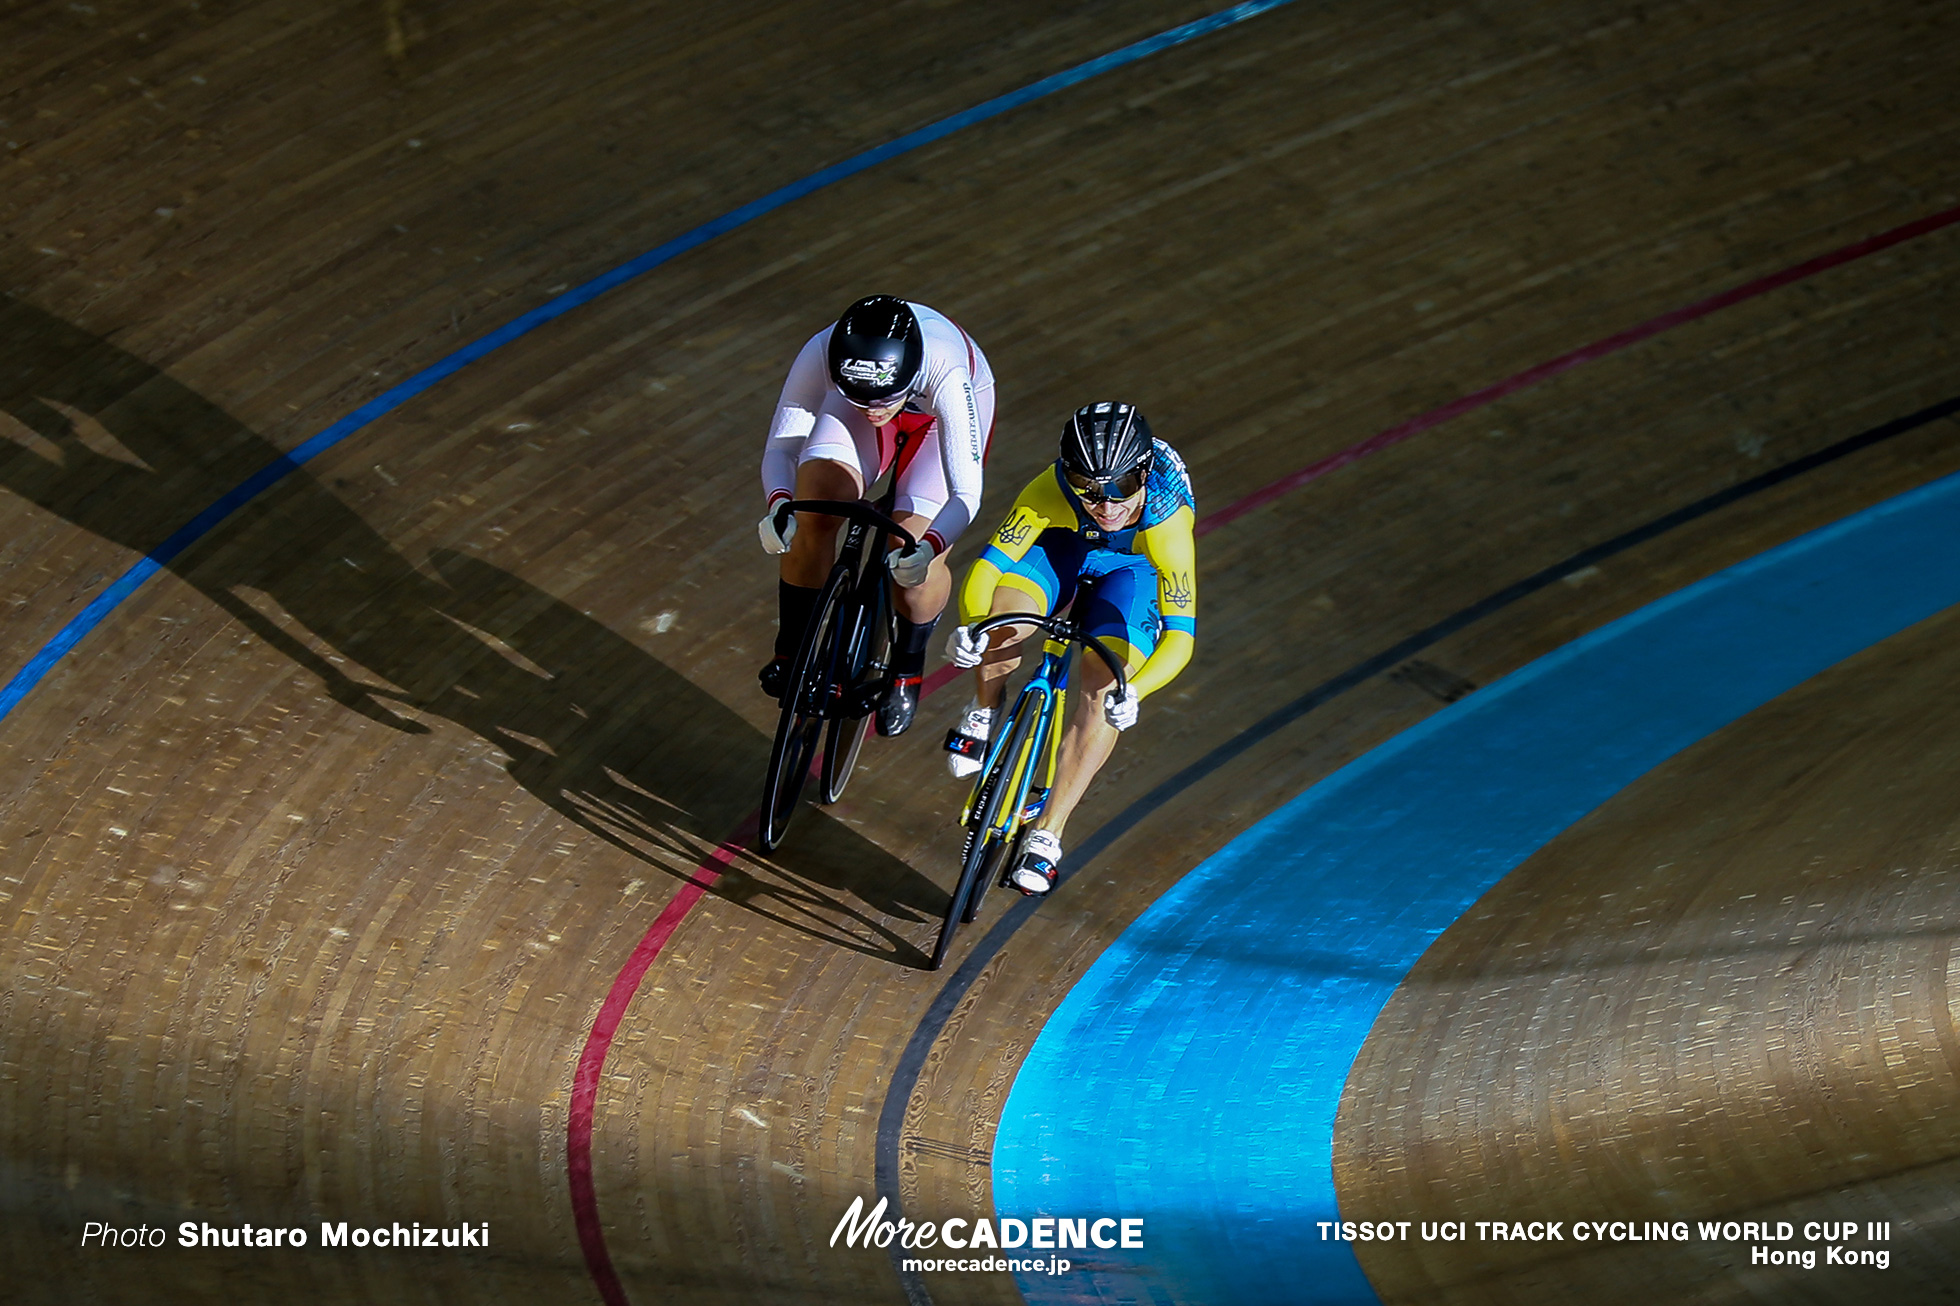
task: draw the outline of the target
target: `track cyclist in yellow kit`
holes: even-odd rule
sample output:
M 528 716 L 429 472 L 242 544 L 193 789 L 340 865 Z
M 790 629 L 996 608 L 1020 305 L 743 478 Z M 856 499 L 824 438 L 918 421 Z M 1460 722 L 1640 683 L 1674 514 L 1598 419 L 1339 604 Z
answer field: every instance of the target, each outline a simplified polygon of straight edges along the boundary
M 1027 627 L 1008 626 L 976 640 L 969 628 L 981 619 L 1018 612 L 1047 615 L 1073 603 L 1073 620 L 1125 662 L 1128 687 L 1119 697 L 1110 670 L 1096 658 L 1082 658 L 1075 702 L 1101 708 L 1068 713 L 1053 784 L 1009 874 L 1010 884 L 1031 896 L 1046 893 L 1057 881 L 1065 822 L 1113 748 L 1118 734 L 1137 722 L 1140 701 L 1169 683 L 1188 664 L 1195 642 L 1194 499 L 1185 465 L 1170 445 L 1155 439 L 1145 418 L 1129 404 L 1105 402 L 1079 408 L 1064 428 L 1058 460 L 1027 485 L 960 587 L 960 625 L 949 634 L 948 654 L 957 666 L 976 668 L 975 699 L 946 742 L 949 768 L 957 779 L 977 774 L 1009 675 L 1019 666 Z

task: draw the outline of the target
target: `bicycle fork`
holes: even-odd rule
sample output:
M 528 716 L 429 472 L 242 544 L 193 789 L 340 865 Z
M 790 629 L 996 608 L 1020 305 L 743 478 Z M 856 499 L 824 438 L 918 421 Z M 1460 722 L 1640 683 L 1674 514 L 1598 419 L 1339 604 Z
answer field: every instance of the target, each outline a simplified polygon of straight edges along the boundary
M 1011 713 L 1000 721 L 983 762 L 981 776 L 989 773 L 1023 713 L 1034 712 L 1034 734 L 1020 756 L 1009 760 L 1012 768 L 1006 777 L 1006 800 L 999 804 L 992 829 L 977 832 L 978 837 L 997 835 L 1005 842 L 1017 836 L 1021 827 L 1035 819 L 1044 805 L 1056 771 L 1062 732 L 1060 725 L 1066 701 L 1067 658 L 1049 657 L 1049 663 L 1021 692 Z M 961 825 L 969 823 L 980 795 L 978 785 L 962 806 Z M 1030 793 L 1038 788 L 1040 797 L 1030 805 Z M 1034 783 L 1037 771 L 1046 783 L 1038 787 Z M 1051 681 L 1048 673 L 1053 668 L 1057 673 Z

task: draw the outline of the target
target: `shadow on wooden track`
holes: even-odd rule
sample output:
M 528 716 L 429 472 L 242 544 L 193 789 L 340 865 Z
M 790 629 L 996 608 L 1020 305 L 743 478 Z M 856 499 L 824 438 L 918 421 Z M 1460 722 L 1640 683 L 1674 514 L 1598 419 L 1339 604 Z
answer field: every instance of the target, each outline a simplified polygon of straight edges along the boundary
M 509 755 L 508 774 L 567 819 L 679 880 L 685 878 L 750 815 L 760 786 L 769 741 L 736 713 L 634 644 L 538 587 L 477 558 L 441 550 L 419 569 L 317 479 L 300 468 L 241 508 L 168 563 L 170 569 L 275 649 L 314 675 L 335 702 L 397 731 L 430 733 L 414 714 L 433 714 L 467 728 Z M 0 485 L 102 537 L 141 554 L 155 550 L 198 511 L 282 455 L 270 443 L 209 401 L 128 353 L 16 298 L 0 299 Z M 819 809 L 774 858 L 737 854 L 711 892 L 818 940 L 911 966 L 924 958 L 884 923 L 934 920 L 943 910 L 945 891 Z

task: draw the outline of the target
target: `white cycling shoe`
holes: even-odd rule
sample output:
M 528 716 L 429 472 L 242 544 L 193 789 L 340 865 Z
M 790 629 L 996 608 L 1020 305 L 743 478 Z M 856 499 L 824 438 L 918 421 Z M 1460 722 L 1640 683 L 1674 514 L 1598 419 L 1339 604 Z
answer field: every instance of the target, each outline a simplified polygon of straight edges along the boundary
M 1050 891 L 1056 882 L 1062 851 L 1058 838 L 1047 829 L 1035 829 L 1026 836 L 1019 859 L 1009 877 L 1009 884 L 1027 896 L 1040 896 Z
M 960 724 L 949 732 L 944 746 L 948 754 L 947 761 L 949 773 L 956 779 L 969 779 L 979 771 L 983 763 L 993 720 L 993 710 L 980 707 L 971 700 Z

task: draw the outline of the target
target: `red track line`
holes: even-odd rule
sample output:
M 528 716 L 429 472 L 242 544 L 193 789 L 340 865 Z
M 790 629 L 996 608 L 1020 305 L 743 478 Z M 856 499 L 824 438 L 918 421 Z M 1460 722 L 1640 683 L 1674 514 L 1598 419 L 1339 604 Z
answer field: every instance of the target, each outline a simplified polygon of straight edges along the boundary
M 1618 352 L 1665 331 L 1904 242 L 1960 222 L 1960 206 L 1903 225 L 1664 314 L 1560 356 L 1394 426 L 1282 478 L 1199 520 L 1194 531 L 1204 535 L 1366 456 L 1571 369 Z M 587 1039 L 576 1069 L 568 1126 L 567 1155 L 573 1212 L 579 1239 L 592 1278 L 607 1306 L 632 1306 L 607 1253 L 592 1180 L 591 1143 L 597 1093 L 605 1058 L 619 1025 L 649 967 L 685 917 L 756 833 L 760 813 L 754 814 L 697 868 L 652 924 L 616 978 Z M 921 686 L 922 698 L 956 678 L 959 670 L 947 664 L 931 674 Z
M 925 698 L 962 674 L 962 670 L 949 662 L 926 676 L 921 685 L 921 700 Z
M 575 1225 L 589 1272 L 607 1306 L 630 1306 L 630 1301 L 611 1262 L 599 1217 L 592 1174 L 591 1147 L 596 1099 L 604 1062 L 615 1034 L 649 967 L 688 913 L 756 834 L 759 815 L 751 814 L 734 833 L 703 861 L 653 922 L 616 977 L 587 1038 L 576 1069 L 567 1128 L 568 1174 Z
M 1953 208 L 1915 221 L 1661 315 L 1533 367 L 1390 428 L 1269 484 L 1199 521 L 1195 533 L 1204 535 L 1328 474 L 1376 452 L 1564 372 L 1618 352 L 1665 331 L 1960 221 L 1960 208 Z

